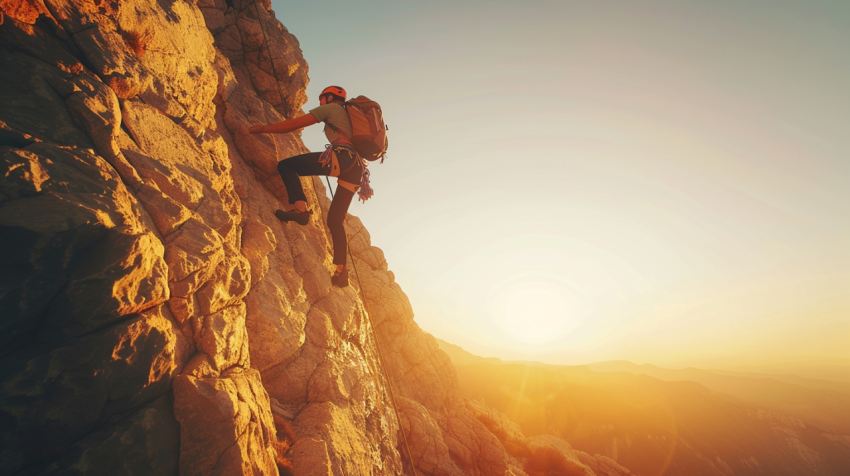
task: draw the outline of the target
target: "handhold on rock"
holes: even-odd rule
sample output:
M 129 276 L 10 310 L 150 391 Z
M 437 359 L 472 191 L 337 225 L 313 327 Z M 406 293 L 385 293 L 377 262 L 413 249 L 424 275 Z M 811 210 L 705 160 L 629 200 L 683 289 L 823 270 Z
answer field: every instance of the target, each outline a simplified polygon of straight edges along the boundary
M 290 420 L 294 420 L 294 415 L 289 411 L 284 408 L 279 402 L 276 398 L 270 398 L 270 401 L 272 413 Z

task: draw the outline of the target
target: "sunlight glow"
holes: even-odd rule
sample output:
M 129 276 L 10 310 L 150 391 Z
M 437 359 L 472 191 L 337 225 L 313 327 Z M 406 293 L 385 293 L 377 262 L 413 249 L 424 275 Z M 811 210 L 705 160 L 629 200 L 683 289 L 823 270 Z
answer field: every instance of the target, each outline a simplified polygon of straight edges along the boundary
M 496 322 L 504 333 L 511 339 L 526 344 L 542 344 L 552 342 L 563 337 L 580 326 L 584 320 L 585 308 L 584 303 L 566 288 L 558 283 L 543 281 L 531 281 L 516 286 L 507 293 L 502 294 L 492 303 L 494 315 L 498 316 Z

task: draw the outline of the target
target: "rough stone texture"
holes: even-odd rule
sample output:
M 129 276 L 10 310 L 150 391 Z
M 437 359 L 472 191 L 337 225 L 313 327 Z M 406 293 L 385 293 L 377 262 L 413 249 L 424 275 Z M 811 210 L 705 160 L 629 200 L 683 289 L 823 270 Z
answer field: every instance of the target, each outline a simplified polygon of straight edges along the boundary
M 624 475 L 613 461 L 572 451 L 565 442 L 525 438 L 507 418 L 460 396 L 453 367 L 434 339 L 415 324 L 410 304 L 357 217 L 346 219 L 353 262 L 363 282 L 341 289 L 330 286 L 331 246 L 325 220 L 329 204 L 320 180 L 303 180 L 314 213 L 308 226 L 278 223 L 273 211 L 290 206 L 276 167 L 278 160 L 307 151 L 296 135 L 250 135 L 248 126 L 299 116 L 306 99 L 307 67 L 296 40 L 274 17 L 267 2 L 211 0 L 30 0 L 0 2 L 0 287 L 0 474 L 87 474 L 278 475 L 277 458 L 287 457 L 297 475 L 410 475 L 409 456 L 420 475 L 520 475 L 537 455 L 565 471 Z M 290 425 L 297 439 L 284 456 L 277 454 L 275 418 Z
M 150 270 L 161 270 L 162 249 L 148 236 L 141 234 L 144 230 L 140 220 L 141 209 L 104 160 L 92 154 L 90 149 L 65 149 L 49 143 L 34 143 L 24 148 L 0 147 L 4 174 L 0 182 L 0 244 L 4 287 L 0 297 L 0 304 L 4 316 L 0 341 L 4 354 L 31 341 L 37 331 L 63 335 L 72 329 L 55 327 L 64 322 L 73 328 L 73 333 L 79 334 L 107 324 L 128 312 L 138 311 L 162 301 L 164 291 L 160 279 L 142 275 L 132 261 L 121 261 L 134 255 Z M 121 273 L 127 271 L 122 277 L 133 289 L 113 289 L 113 282 L 97 273 Z M 108 301 L 88 303 L 75 292 L 84 288 Z M 37 330 L 39 320 L 45 318 L 48 324 Z M 138 256 L 142 249 L 150 253 L 144 257 Z M 97 256 L 95 249 L 105 254 Z
M 176 324 L 160 307 L 87 336 L 68 340 L 60 345 L 33 344 L 0 360 L 1 395 L 0 410 L 4 423 L 2 438 L 1 466 L 6 470 L 12 470 L 62 454 L 65 448 L 99 427 L 111 417 L 135 408 L 168 392 L 172 378 L 180 369 L 187 358 L 188 350 L 185 340 L 176 329 Z
M 299 43 L 275 17 L 267 2 L 251 0 L 235 0 L 226 4 L 222 1 L 202 0 L 199 5 L 216 40 L 215 45 L 231 61 L 236 77 L 243 86 L 252 87 L 260 98 L 273 105 L 278 112 L 288 119 L 301 114 L 301 108 L 306 101 L 307 65 L 301 54 Z
M 612 459 L 598 454 L 591 456 L 585 452 L 573 450 L 580 462 L 589 468 L 598 476 L 625 476 L 632 475 L 633 473 Z
M 11 18 L 27 24 L 33 24 L 42 14 L 49 14 L 43 3 L 37 0 L 2 0 L 0 3 L 0 21 L 3 21 L 3 15 L 7 15 Z
M 258 22 L 253 3 L 236 1 L 231 9 L 224 4 L 200 3 L 221 54 L 216 60 L 220 79 L 216 116 L 218 127 L 231 133 L 225 138 L 233 164 L 233 176 L 243 204 L 242 251 L 250 263 L 251 288 L 246 295 L 248 340 L 252 366 L 261 370 L 264 386 L 277 403 L 278 414 L 289 415 L 298 440 L 289 452 L 295 470 L 311 467 L 313 461 L 325 461 L 333 474 L 398 474 L 402 466 L 398 450 L 398 425 L 380 372 L 366 314 L 354 288 L 330 288 L 330 241 L 324 224 L 327 207 L 318 207 L 309 226 L 281 225 L 272 213 L 288 201 L 276 169 L 277 160 L 306 151 L 295 135 L 257 136 L 246 133 L 252 123 L 273 123 L 299 114 L 305 99 L 306 67 L 294 38 L 263 9 L 259 10 L 275 59 L 275 69 L 289 73 L 280 77 L 286 100 L 281 104 L 275 85 L 267 83 L 270 70 Z M 325 193 L 321 185 L 308 180 L 306 192 L 311 203 L 317 203 Z
M 557 437 L 550 435 L 538 435 L 528 439 L 527 446 L 529 453 L 529 466 L 537 470 L 546 471 L 556 471 L 563 474 L 581 476 L 589 476 L 593 474 L 592 470 L 582 463 L 567 442 Z
M 474 416 L 486 426 L 489 431 L 497 437 L 511 454 L 524 454 L 523 448 L 527 446 L 527 440 L 518 424 L 510 420 L 507 416 L 496 410 L 488 407 L 479 401 L 474 400 L 467 402 L 467 408 L 472 412 Z
M 511 462 L 530 470 L 539 471 L 553 471 L 563 474 L 588 476 L 592 475 L 603 476 L 627 476 L 632 474 L 629 470 L 607 457 L 600 455 L 591 456 L 584 452 L 575 450 L 564 439 L 551 435 L 540 435 L 528 438 L 523 434 L 518 424 L 510 420 L 507 416 L 496 410 L 488 407 L 481 402 L 473 400 L 467 402 L 467 407 L 504 445 L 506 449 L 513 458 Z M 511 467 L 515 473 L 519 468 Z
M 474 415 L 466 406 L 459 392 L 455 371 L 448 356 L 439 349 L 435 339 L 420 329 L 413 320 L 413 312 L 408 299 L 394 279 L 393 273 L 387 270 L 387 264 L 380 249 L 371 246 L 369 234 L 356 217 L 350 216 L 346 219 L 352 255 L 362 281 L 364 295 L 373 320 L 385 360 L 387 373 L 398 389 L 397 394 L 422 405 L 399 404 L 399 409 L 409 421 L 418 422 L 412 428 L 423 428 L 421 433 L 409 433 L 408 443 L 414 455 L 423 455 L 416 469 L 422 474 L 452 474 L 457 467 L 464 475 L 505 475 L 510 471 L 509 457 L 502 444 Z M 452 465 L 445 459 L 442 444 L 447 448 Z M 434 422 L 439 429 L 442 438 L 437 438 Z M 422 410 L 427 410 L 428 419 Z
M 178 475 L 179 436 L 180 430 L 174 419 L 172 407 L 173 403 L 167 394 L 152 403 L 120 419 L 113 425 L 92 433 L 66 449 L 66 455 L 37 474 L 42 475 L 128 475 L 132 476 L 165 475 Z M 121 455 L 120 459 L 112 457 L 116 453 Z
M 442 430 L 437 420 L 432 416 L 430 411 L 420 404 L 404 397 L 399 397 L 397 401 L 399 406 L 399 410 L 402 415 L 402 427 L 408 436 L 408 441 L 410 448 L 411 457 L 419 471 L 427 474 L 443 476 L 457 476 L 465 474 L 453 461 L 449 452 L 449 448 L 444 439 Z
M 33 11 L 15 10 L 0 25 L 0 158 L 4 172 L 0 181 L 0 304 L 4 316 L 0 341 L 0 411 L 3 421 L 0 473 L 101 474 L 277 474 L 272 447 L 277 435 L 258 371 L 250 369 L 245 297 L 251 285 L 249 261 L 241 254 L 241 202 L 234 188 L 228 147 L 214 128 L 219 78 L 213 41 L 198 7 L 188 2 L 125 1 L 121 2 L 51 1 L 34 3 Z M 237 410 L 225 419 L 192 418 L 213 396 L 187 391 L 187 381 L 214 382 Z M 192 445 L 199 433 L 215 441 Z M 171 396 L 171 382 L 178 375 L 178 392 Z
M 293 473 L 302 476 L 333 476 L 331 465 L 327 450 L 327 446 L 324 441 L 308 438 L 304 438 L 295 443 L 289 452 L 293 459 Z
M 191 475 L 270 474 L 276 473 L 270 441 L 276 437 L 267 393 L 263 390 L 258 371 L 236 369 L 221 378 L 197 378 L 187 375 L 178 376 L 174 384 L 175 414 L 181 425 L 180 464 L 181 474 Z

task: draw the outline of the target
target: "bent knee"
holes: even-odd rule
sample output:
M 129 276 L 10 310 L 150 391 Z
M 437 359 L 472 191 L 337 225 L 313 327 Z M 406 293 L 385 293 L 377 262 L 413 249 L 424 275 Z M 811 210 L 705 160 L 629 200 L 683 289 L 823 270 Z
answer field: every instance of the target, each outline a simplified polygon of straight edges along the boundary
M 285 163 L 285 160 L 281 160 L 283 161 L 278 162 L 277 167 L 278 172 L 282 175 L 287 174 L 292 174 L 296 173 Z

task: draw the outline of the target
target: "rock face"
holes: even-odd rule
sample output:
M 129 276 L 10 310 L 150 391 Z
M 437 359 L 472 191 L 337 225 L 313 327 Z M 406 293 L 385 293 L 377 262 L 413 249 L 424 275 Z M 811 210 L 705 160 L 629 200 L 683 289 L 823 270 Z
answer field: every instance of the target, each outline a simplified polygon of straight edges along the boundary
M 307 67 L 297 43 L 264 2 L 239 0 L 121 0 L 5 0 L 0 3 L 0 305 L 0 474 L 274 475 L 282 471 L 299 475 L 412 474 L 435 475 L 523 475 L 525 461 L 557 460 L 565 474 L 629 474 L 613 463 L 574 453 L 564 441 L 527 439 L 504 418 L 460 396 L 453 366 L 432 337 L 415 325 L 411 306 L 361 222 L 351 215 L 346 220 L 352 259 L 362 283 L 341 289 L 330 286 L 331 248 L 325 218 L 330 205 L 320 181 L 304 179 L 309 202 L 317 205 L 309 225 L 280 224 L 273 213 L 289 201 L 275 167 L 278 160 L 307 151 L 296 135 L 249 135 L 248 126 L 299 116 L 306 99 Z M 297 440 L 278 446 L 285 433 L 280 424 L 291 428 Z

